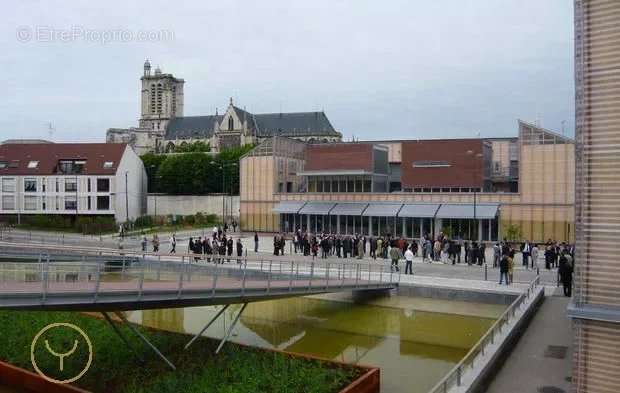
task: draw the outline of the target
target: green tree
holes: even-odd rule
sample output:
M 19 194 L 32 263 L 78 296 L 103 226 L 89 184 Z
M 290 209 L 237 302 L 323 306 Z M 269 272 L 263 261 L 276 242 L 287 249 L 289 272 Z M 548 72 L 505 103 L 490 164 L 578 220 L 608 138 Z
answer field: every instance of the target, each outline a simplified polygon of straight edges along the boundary
M 180 145 L 175 147 L 174 152 L 177 153 L 203 152 L 208 152 L 211 150 L 209 142 L 199 141 L 193 141 L 195 142 Z
M 505 237 L 510 241 L 516 241 L 521 240 L 522 236 L 521 226 L 515 224 L 511 224 L 506 226 L 505 227 L 505 231 L 504 229 Z
M 147 153 L 141 156 L 145 169 L 147 173 L 148 181 L 148 192 L 161 192 L 158 188 L 157 174 L 160 166 L 168 157 L 165 155 L 151 153 Z
M 159 191 L 171 194 L 182 195 L 199 195 L 217 192 L 216 185 L 218 168 L 211 161 L 211 157 L 204 153 L 195 152 L 197 153 L 187 153 L 170 156 L 161 164 L 157 173 L 159 184 Z
M 224 188 L 222 191 L 221 183 L 219 187 L 220 192 L 231 193 L 234 195 L 239 195 L 239 166 L 241 157 L 247 153 L 256 146 L 252 144 L 239 147 L 222 150 L 214 159 L 214 161 L 217 165 L 220 178 L 220 183 L 222 175 L 220 171 L 224 170 L 225 180 Z

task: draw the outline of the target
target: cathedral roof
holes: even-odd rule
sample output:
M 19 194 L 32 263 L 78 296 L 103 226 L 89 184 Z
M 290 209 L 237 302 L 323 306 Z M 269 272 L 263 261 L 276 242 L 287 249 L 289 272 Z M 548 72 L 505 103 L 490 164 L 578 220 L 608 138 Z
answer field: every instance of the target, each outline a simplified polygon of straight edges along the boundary
M 220 122 L 224 116 L 218 115 L 209 115 L 207 116 L 193 116 L 177 117 L 170 120 L 167 127 L 165 135 L 165 139 L 169 140 L 178 139 L 186 139 L 209 138 L 214 134 L 215 122 Z
M 248 126 L 258 137 L 284 136 L 289 137 L 324 136 L 336 136 L 340 135 L 332 126 L 324 112 L 269 113 L 265 114 L 253 114 L 234 106 L 232 107 L 241 121 L 247 120 Z M 183 139 L 209 138 L 214 134 L 215 122 L 222 122 L 223 115 L 211 115 L 209 116 L 197 116 L 177 117 L 171 120 L 168 124 L 165 136 L 166 140 Z

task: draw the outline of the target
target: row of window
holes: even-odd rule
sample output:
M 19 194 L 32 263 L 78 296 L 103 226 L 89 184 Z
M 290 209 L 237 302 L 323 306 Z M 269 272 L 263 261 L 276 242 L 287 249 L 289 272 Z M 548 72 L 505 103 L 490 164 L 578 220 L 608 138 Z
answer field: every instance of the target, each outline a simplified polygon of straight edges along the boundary
M 334 176 L 333 178 L 327 177 L 322 177 L 308 176 L 308 192 L 335 192 L 333 193 L 344 192 L 365 192 L 370 193 L 372 190 L 372 181 L 370 176 Z
M 64 210 L 76 211 L 78 207 L 78 203 L 75 196 L 70 196 L 50 198 L 42 198 L 35 196 L 24 196 L 23 201 L 23 210 L 27 211 L 42 210 L 61 210 L 61 206 L 64 206 Z M 93 201 L 96 210 L 110 210 L 110 197 L 106 195 L 107 196 L 86 197 L 86 210 L 93 210 Z M 1 201 L 2 202 L 1 206 L 2 210 L 6 210 L 11 211 L 16 210 L 16 204 L 15 197 L 11 195 L 3 195 Z M 50 200 L 54 203 L 54 207 L 48 206 L 48 200 Z
M 16 191 L 16 183 L 14 178 L 2 178 L 2 193 L 11 193 Z M 37 179 L 31 178 L 24 178 L 24 192 L 37 192 L 39 189 Z M 106 178 L 99 178 L 96 182 L 96 192 L 110 192 L 110 179 Z M 64 184 L 64 192 L 77 192 L 78 188 L 77 179 L 66 178 Z M 47 182 L 44 180 L 40 182 L 40 188 L 41 192 L 47 192 L 46 188 Z M 58 177 L 55 182 L 55 192 L 60 192 L 61 187 Z M 87 192 L 92 192 L 91 179 L 87 178 Z

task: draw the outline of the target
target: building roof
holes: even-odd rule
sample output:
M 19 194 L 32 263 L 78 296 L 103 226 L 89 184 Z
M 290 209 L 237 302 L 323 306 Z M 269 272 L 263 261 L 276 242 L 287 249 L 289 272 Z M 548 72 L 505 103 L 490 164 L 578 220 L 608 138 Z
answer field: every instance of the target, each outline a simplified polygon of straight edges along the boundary
M 7 163 L 0 167 L 0 176 L 11 175 L 50 175 L 59 174 L 57 161 L 65 159 L 85 160 L 81 175 L 114 175 L 118 167 L 127 145 L 122 143 L 29 143 L 27 144 L 14 144 L 0 145 L 0 163 Z M 36 167 L 28 168 L 30 161 L 38 161 Z M 111 167 L 104 167 L 104 162 L 112 162 Z
M 259 137 L 285 136 L 287 137 L 314 136 L 318 137 L 327 136 L 335 137 L 340 135 L 332 126 L 324 112 L 269 113 L 265 114 L 253 114 L 233 106 L 234 110 L 241 121 L 247 120 L 249 129 L 253 131 Z M 208 138 L 213 135 L 216 121 L 221 123 L 223 115 L 211 115 L 207 116 L 195 116 L 177 117 L 169 121 L 164 138 L 168 140 L 199 138 Z
M 165 140 L 184 139 L 210 138 L 213 134 L 216 122 L 220 122 L 224 116 L 218 115 L 210 115 L 208 116 L 193 116 L 177 117 L 170 120 L 167 127 L 165 135 Z
M 296 113 L 281 113 L 259 114 L 254 115 L 257 125 L 257 136 L 261 137 L 278 136 L 287 136 L 291 137 L 308 136 L 338 136 L 340 135 L 332 126 L 324 112 L 298 112 Z

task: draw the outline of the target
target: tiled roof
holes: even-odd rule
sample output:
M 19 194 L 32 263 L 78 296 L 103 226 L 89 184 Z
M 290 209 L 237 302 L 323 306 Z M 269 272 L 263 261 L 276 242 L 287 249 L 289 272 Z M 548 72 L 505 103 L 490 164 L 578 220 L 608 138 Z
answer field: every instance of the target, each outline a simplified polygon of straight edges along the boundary
M 7 163 L 6 168 L 0 168 L 0 176 L 9 175 L 51 175 L 58 174 L 58 161 L 64 159 L 75 159 L 87 161 L 86 162 L 80 175 L 114 175 L 126 148 L 127 144 L 116 143 L 29 143 L 27 144 L 8 144 L 0 145 L 0 163 Z M 38 161 L 36 168 L 27 168 L 30 161 Z M 111 168 L 104 168 L 104 162 L 112 162 Z

